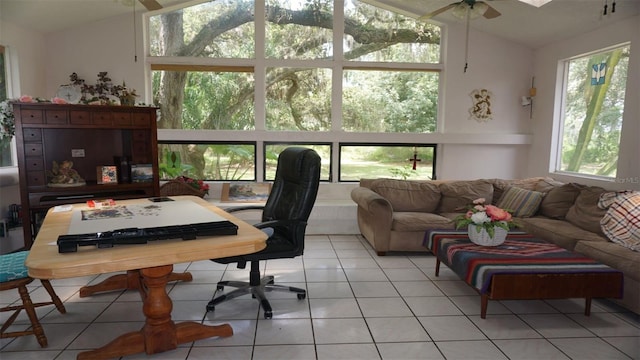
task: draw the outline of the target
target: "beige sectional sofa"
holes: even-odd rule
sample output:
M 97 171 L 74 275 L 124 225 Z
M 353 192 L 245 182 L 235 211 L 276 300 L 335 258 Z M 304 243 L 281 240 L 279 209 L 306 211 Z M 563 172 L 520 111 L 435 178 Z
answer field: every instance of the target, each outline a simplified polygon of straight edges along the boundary
M 359 186 L 352 190 L 351 198 L 357 205 L 358 225 L 361 233 L 380 256 L 392 251 L 429 251 L 423 245 L 424 233 L 430 229 L 451 229 L 455 227 L 451 220 L 475 199 L 482 197 L 493 204 L 499 204 L 504 193 L 514 191 L 510 187 L 526 190 L 540 200 L 535 212 L 524 217 L 517 217 L 516 221 L 522 229 L 542 239 L 572 251 L 576 251 L 622 271 L 625 278 L 625 296 L 619 303 L 640 315 L 640 253 L 610 241 L 604 234 L 600 226 L 600 220 L 608 210 L 597 207 L 600 195 L 609 191 L 602 188 L 586 186 L 573 183 L 564 184 L 549 178 L 537 177 L 517 180 L 489 179 L 450 181 L 445 180 L 429 181 L 420 181 L 385 179 L 361 179 Z

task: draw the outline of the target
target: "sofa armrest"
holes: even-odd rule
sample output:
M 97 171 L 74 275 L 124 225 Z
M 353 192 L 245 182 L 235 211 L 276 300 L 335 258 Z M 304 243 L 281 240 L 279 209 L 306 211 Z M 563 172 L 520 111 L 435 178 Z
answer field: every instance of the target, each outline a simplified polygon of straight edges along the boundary
M 390 237 L 393 218 L 393 208 L 390 202 L 380 195 L 368 188 L 364 187 L 356 187 L 351 192 L 351 199 L 358 205 L 357 214 L 358 225 L 361 233 L 365 238 L 369 242 L 380 256 L 389 251 L 390 246 Z
M 354 202 L 360 207 L 367 211 L 372 212 L 388 212 L 389 216 L 393 213 L 393 209 L 390 202 L 386 199 L 377 193 L 370 189 L 365 187 L 356 187 L 351 192 L 351 197 Z

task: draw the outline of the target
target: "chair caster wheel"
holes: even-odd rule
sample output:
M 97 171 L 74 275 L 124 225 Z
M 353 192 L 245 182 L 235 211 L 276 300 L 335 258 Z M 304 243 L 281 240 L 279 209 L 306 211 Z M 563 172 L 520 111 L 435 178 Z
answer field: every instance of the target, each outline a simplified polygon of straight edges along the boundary
M 264 314 L 264 318 L 266 319 L 270 319 L 274 316 L 273 315 L 272 311 L 265 311 Z
M 213 312 L 215 310 L 215 306 L 213 305 L 208 304 L 206 307 L 207 312 Z
M 297 296 L 298 299 L 301 300 L 305 299 L 306 298 L 306 294 L 304 293 L 298 293 Z
M 224 286 L 222 285 L 217 285 L 216 289 L 219 291 L 222 291 L 224 288 Z

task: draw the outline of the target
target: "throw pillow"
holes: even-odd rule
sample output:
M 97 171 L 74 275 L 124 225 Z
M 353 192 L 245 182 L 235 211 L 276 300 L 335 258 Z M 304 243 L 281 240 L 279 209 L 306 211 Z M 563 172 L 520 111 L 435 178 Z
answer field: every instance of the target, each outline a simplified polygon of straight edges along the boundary
M 519 217 L 530 217 L 536 214 L 544 196 L 544 194 L 538 191 L 528 190 L 512 186 L 507 188 L 498 202 L 497 207 L 512 211 L 512 216 Z
M 506 190 L 510 187 L 516 187 L 528 190 L 533 190 L 545 193 L 537 188 L 539 183 L 546 180 L 551 180 L 550 178 L 540 177 L 530 177 L 532 178 L 516 179 L 493 179 L 494 191 L 493 198 L 491 204 L 497 205 L 498 202 Z
M 565 217 L 570 223 L 582 229 L 604 236 L 603 232 L 600 225 L 600 221 L 607 211 L 598 207 L 600 195 L 608 191 L 599 187 L 591 186 L 581 189 L 580 193 L 576 199 L 574 205 L 570 208 Z
M 621 192 L 605 193 L 600 197 L 598 206 L 602 208 L 609 206 L 608 210 L 601 220 L 600 223 L 602 230 L 609 240 L 613 242 L 635 251 L 640 251 L 640 192 L 626 191 Z
M 554 219 L 564 219 L 567 213 L 580 193 L 580 190 L 585 186 L 573 183 L 568 183 L 563 185 L 554 187 L 548 191 L 541 202 L 539 211 L 541 215 Z

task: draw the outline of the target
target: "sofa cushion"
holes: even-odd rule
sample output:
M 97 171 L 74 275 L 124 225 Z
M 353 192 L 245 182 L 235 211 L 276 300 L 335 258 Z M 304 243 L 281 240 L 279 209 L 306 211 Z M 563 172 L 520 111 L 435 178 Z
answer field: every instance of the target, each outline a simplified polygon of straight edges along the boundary
M 582 229 L 604 236 L 604 234 L 600 226 L 600 221 L 606 212 L 607 211 L 598 207 L 598 202 L 601 194 L 605 193 L 607 191 L 601 187 L 590 186 L 582 189 L 576 199 L 574 205 L 570 208 L 565 217 L 570 223 Z
M 640 251 L 640 192 L 627 191 L 606 193 L 602 195 L 598 204 L 600 208 L 609 208 L 600 222 L 601 228 L 607 238 L 613 242 L 635 251 Z
M 542 193 L 547 193 L 554 188 L 560 186 L 564 185 L 564 183 L 553 179 L 551 178 L 544 178 L 537 183 L 534 188 L 535 191 L 544 192 Z
M 405 212 L 405 211 L 422 212 L 434 212 L 438 206 L 441 196 L 440 191 L 438 186 L 427 181 L 416 181 L 389 179 L 377 179 L 371 183 L 371 189 L 382 196 L 390 202 L 394 211 Z
M 479 180 L 467 181 L 460 180 L 440 184 L 439 187 L 442 195 L 437 213 L 450 212 L 456 212 L 469 205 L 475 200 L 479 198 L 485 198 L 488 202 L 493 196 L 493 184 L 487 180 Z
M 511 211 L 512 215 L 516 217 L 530 217 L 536 214 L 543 199 L 543 193 L 511 186 L 507 188 L 496 205 L 500 208 Z
M 628 249 L 611 242 L 580 242 L 575 246 L 575 251 L 580 253 L 597 261 L 619 270 L 623 272 L 625 277 L 625 288 L 626 286 L 626 276 L 640 282 L 640 258 L 640 252 L 629 251 Z
M 521 228 L 525 231 L 548 242 L 553 243 L 559 246 L 572 251 L 578 242 L 585 241 L 608 242 L 605 237 L 580 228 L 564 220 L 559 220 L 542 217 L 532 217 L 526 218 L 516 219 Z
M 392 231 L 399 231 L 403 232 L 418 231 L 423 232 L 430 229 L 454 229 L 454 223 L 449 219 L 432 213 L 416 212 L 394 212 L 392 223 Z
M 540 205 L 539 214 L 554 219 L 564 219 L 567 213 L 575 201 L 581 190 L 585 186 L 573 183 L 568 183 L 560 186 L 556 186 L 550 189 L 549 190 L 544 197 Z

